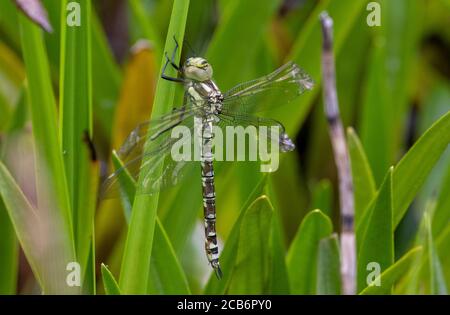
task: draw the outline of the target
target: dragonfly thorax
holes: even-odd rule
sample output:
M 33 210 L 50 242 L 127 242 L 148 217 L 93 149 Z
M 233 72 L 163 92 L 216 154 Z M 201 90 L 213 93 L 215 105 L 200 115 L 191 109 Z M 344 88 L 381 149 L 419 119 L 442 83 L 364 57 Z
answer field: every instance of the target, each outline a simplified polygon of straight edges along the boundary
M 202 107 L 211 114 L 216 114 L 220 113 L 222 107 L 223 95 L 215 83 L 211 79 L 210 80 L 200 82 L 196 81 L 190 81 L 185 85 L 188 96 L 191 98 L 192 103 L 198 106 Z

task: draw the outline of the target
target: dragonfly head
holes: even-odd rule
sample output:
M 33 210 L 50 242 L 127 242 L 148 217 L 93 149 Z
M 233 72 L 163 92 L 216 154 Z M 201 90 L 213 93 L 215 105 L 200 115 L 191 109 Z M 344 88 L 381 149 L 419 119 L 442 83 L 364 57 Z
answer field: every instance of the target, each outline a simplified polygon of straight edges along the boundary
M 280 151 L 283 152 L 289 152 L 294 150 L 295 149 L 295 145 L 291 139 L 290 139 L 286 133 L 282 133 L 280 137 Z
M 213 72 L 211 65 L 207 61 L 206 59 L 199 57 L 192 57 L 188 58 L 184 64 L 183 69 L 184 76 L 188 79 L 201 82 L 204 81 L 211 80 Z

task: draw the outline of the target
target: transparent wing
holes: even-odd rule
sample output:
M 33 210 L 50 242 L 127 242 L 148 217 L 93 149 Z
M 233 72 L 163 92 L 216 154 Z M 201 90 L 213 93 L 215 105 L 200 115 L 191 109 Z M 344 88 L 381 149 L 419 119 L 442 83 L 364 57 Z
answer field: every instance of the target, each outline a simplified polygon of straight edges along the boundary
M 186 161 L 173 159 L 171 152 L 174 145 L 181 146 L 189 146 L 193 147 L 192 135 L 194 134 L 194 114 L 201 109 L 197 107 L 181 107 L 168 114 L 158 118 L 141 124 L 133 130 L 118 151 L 118 156 L 123 163 L 123 167 L 119 168 L 104 181 L 101 188 L 101 199 L 119 198 L 121 190 L 119 178 L 124 171 L 137 182 L 140 175 L 144 177 L 142 181 L 143 185 L 136 188 L 136 194 L 151 194 L 177 184 L 182 179 L 186 166 L 193 163 Z M 174 127 L 179 127 L 186 133 L 171 134 Z
M 248 113 L 253 112 L 258 112 L 271 109 L 287 103 L 297 96 L 301 94 L 305 91 L 313 88 L 314 83 L 310 76 L 300 68 L 294 62 L 289 62 L 267 75 L 257 79 L 240 84 L 231 89 L 224 94 L 223 108 L 231 111 Z
M 279 122 L 273 119 L 266 118 L 240 113 L 232 112 L 224 109 L 218 116 L 218 127 L 222 130 L 222 134 L 228 137 L 231 133 L 227 132 L 227 127 L 233 127 L 233 136 L 237 134 L 237 141 L 253 140 L 258 146 L 259 153 L 261 153 L 261 148 L 271 151 L 275 149 L 282 152 L 292 151 L 295 147 L 294 143 L 289 138 L 285 132 L 284 126 Z M 250 145 L 246 145 L 249 149 L 249 151 L 257 149 Z M 239 129 L 235 127 L 243 127 L 239 130 L 244 133 L 238 136 Z
M 149 149 L 146 151 L 155 153 L 152 149 L 157 150 L 167 136 L 170 135 L 170 130 L 177 125 L 184 125 L 183 121 L 192 117 L 197 110 L 201 110 L 196 107 L 190 106 L 184 106 L 173 109 L 171 113 L 162 116 L 140 124 L 132 131 L 117 152 L 119 157 L 124 164 L 132 160 L 141 155 L 145 144 L 145 146 Z

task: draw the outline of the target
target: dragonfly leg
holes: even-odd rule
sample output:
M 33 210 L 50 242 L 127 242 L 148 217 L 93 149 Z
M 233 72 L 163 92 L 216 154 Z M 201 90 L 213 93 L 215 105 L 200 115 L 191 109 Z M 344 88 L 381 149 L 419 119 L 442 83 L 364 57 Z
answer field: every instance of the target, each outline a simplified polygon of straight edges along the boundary
M 161 78 L 162 78 L 169 81 L 184 83 L 185 81 L 184 79 L 180 78 L 171 77 L 165 74 L 166 69 L 169 63 L 170 63 L 173 68 L 177 70 L 177 72 L 180 72 L 181 68 L 181 66 L 176 65 L 175 60 L 176 53 L 179 47 L 178 41 L 176 40 L 175 35 L 173 38 L 175 42 L 175 46 L 173 52 L 172 50 L 172 55 L 170 59 L 168 55 L 165 51 L 166 62 L 163 68 L 162 75 L 161 73 Z
M 167 62 L 168 60 L 169 62 L 173 68 L 175 68 L 178 72 L 180 71 L 180 67 L 175 64 L 174 60 L 174 56 L 172 54 L 172 58 L 169 58 L 167 52 L 165 54 Z
M 166 57 L 167 59 L 162 71 L 161 78 L 162 78 L 166 80 L 176 82 L 183 83 L 186 81 L 182 78 L 171 77 L 165 74 L 166 69 L 169 63 L 171 62 L 169 58 L 168 59 L 166 55 Z

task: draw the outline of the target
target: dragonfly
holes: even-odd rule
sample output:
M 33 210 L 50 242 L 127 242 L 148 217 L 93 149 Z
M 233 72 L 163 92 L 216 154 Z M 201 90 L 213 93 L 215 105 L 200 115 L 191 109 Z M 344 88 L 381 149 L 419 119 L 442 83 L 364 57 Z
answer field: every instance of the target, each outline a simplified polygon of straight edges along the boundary
M 180 182 L 184 171 L 191 162 L 186 160 L 174 160 L 171 155 L 173 145 L 183 140 L 170 132 L 176 127 L 183 126 L 189 130 L 200 146 L 200 170 L 202 189 L 206 256 L 217 277 L 222 278 L 222 272 L 219 261 L 219 248 L 216 231 L 216 206 L 213 141 L 213 126 L 222 128 L 229 126 L 277 127 L 280 131 L 274 139 L 269 137 L 268 141 L 275 142 L 282 153 L 294 150 L 295 145 L 286 133 L 283 125 L 276 120 L 253 115 L 253 114 L 290 101 L 305 91 L 312 89 L 314 84 L 310 76 L 293 62 L 288 62 L 271 73 L 257 79 L 239 84 L 223 94 L 213 79 L 213 68 L 204 57 L 189 57 L 182 63 L 176 64 L 175 57 L 179 46 L 177 40 L 171 57 L 165 52 L 166 61 L 160 78 L 184 85 L 184 102 L 169 113 L 138 125 L 129 135 L 116 154 L 124 164 L 106 179 L 102 187 L 102 196 L 106 198 L 120 194 L 120 176 L 124 172 L 132 176 L 137 182 L 140 176 L 142 185 L 136 185 L 136 194 L 153 194 L 166 187 L 172 186 Z M 169 64 L 177 71 L 177 77 L 167 76 L 166 71 Z

